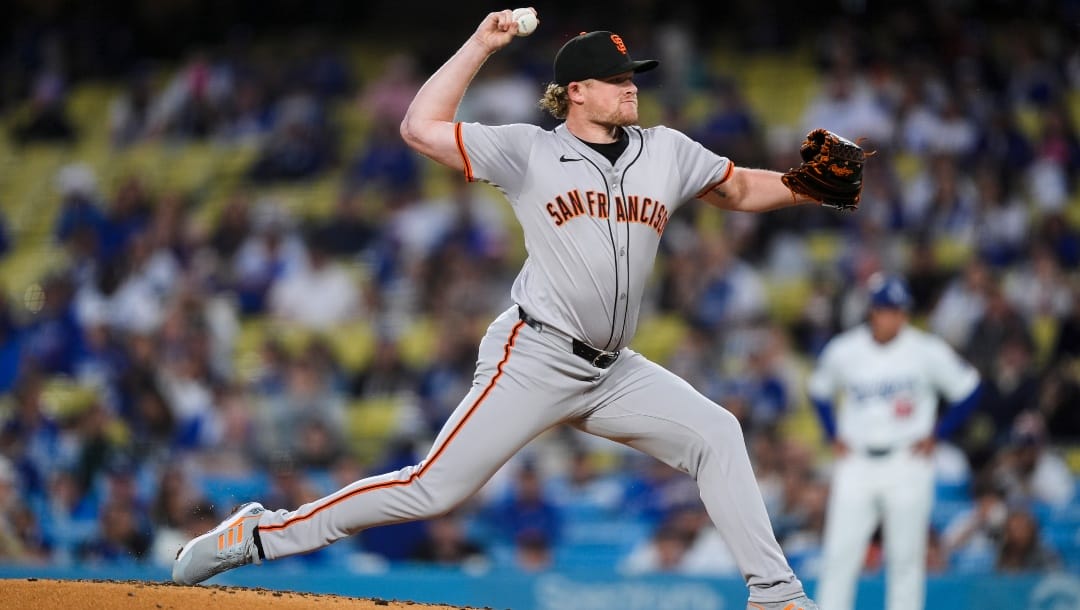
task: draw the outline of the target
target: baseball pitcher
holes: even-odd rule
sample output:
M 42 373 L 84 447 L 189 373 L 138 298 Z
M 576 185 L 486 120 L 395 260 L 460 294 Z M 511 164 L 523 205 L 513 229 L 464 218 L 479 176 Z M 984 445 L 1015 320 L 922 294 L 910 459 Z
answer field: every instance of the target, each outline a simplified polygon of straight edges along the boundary
M 944 340 L 909 326 L 906 320 L 912 297 L 901 277 L 876 274 L 869 279 L 870 307 L 868 322 L 838 335 L 827 344 L 809 381 L 809 394 L 837 456 L 825 526 L 824 557 L 817 597 L 826 610 L 853 610 L 856 584 L 871 536 L 880 524 L 883 529 L 888 610 L 919 610 L 924 606 L 926 549 L 934 489 L 932 454 L 936 438 L 945 438 L 955 431 L 976 405 L 980 380 L 976 369 L 960 359 Z M 939 423 L 937 419 L 939 395 L 953 403 Z M 832 400 L 839 399 L 839 417 L 834 419 Z
M 670 216 L 687 201 L 699 199 L 722 209 L 758 212 L 814 201 L 841 208 L 856 208 L 861 190 L 861 148 L 820 129 L 803 144 L 804 164 L 786 173 L 738 167 L 671 128 L 639 128 L 635 74 L 658 67 L 657 60 L 632 60 L 625 40 L 610 31 L 585 32 L 567 41 L 554 58 L 554 74 L 540 104 L 563 122 L 550 132 L 528 123 L 494 127 L 453 121 L 467 87 L 489 56 L 508 44 L 522 31 L 511 10 L 490 13 L 458 51 L 420 88 L 401 126 L 402 137 L 415 150 L 462 173 L 465 180 L 490 182 L 505 194 L 523 230 L 528 257 L 512 287 L 513 306 L 494 319 L 481 343 L 472 389 L 448 419 L 425 459 L 415 466 L 358 481 L 326 497 L 292 510 L 265 511 L 259 503 L 249 503 L 215 529 L 183 546 L 174 566 L 173 580 L 190 585 L 235 566 L 309 552 L 369 527 L 428 518 L 447 512 L 476 492 L 511 456 L 544 430 L 563 423 L 632 446 L 694 477 L 710 515 L 735 556 L 749 588 L 749 608 L 757 610 L 815 610 L 775 540 L 735 416 L 696 392 L 689 384 L 627 347 L 637 328 L 643 291 Z

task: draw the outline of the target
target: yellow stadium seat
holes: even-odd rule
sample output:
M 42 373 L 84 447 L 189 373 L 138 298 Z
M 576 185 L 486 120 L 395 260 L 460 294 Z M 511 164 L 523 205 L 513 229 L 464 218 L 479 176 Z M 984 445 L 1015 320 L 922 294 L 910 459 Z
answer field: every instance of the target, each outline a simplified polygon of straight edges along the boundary
M 973 252 L 970 244 L 947 238 L 939 238 L 933 243 L 934 258 L 940 268 L 947 270 L 954 270 L 958 269 L 971 259 Z
M 811 287 L 809 281 L 804 278 L 792 278 L 790 279 L 770 279 L 765 282 L 768 305 L 772 319 L 777 322 L 786 324 L 795 321 L 801 314 L 811 293 Z
M 414 367 L 420 367 L 429 363 L 436 347 L 437 335 L 434 322 L 430 318 L 424 317 L 410 324 L 399 339 L 399 346 L 403 361 Z
M 351 452 L 363 462 L 370 462 L 380 454 L 387 441 L 397 432 L 402 406 L 398 398 L 375 398 L 355 401 L 347 408 L 347 431 Z
M 633 342 L 633 348 L 651 360 L 658 362 L 666 362 L 675 351 L 686 336 L 688 329 L 684 320 L 678 316 L 669 314 L 663 315 L 650 316 L 641 320 Z
M 1053 315 L 1040 315 L 1033 319 L 1030 326 L 1035 349 L 1035 361 L 1039 367 L 1045 366 L 1049 360 L 1056 341 L 1059 327 L 1059 322 Z
M 1065 449 L 1064 454 L 1065 460 L 1074 476 L 1080 476 L 1080 446 L 1075 446 L 1073 447 L 1069 447 Z
M 1014 116 L 1017 126 L 1030 141 L 1037 141 L 1042 124 L 1041 112 L 1036 106 L 1030 105 L 1018 105 L 1014 111 Z
M 376 340 L 376 335 L 370 322 L 366 320 L 358 320 L 353 322 L 335 327 L 332 331 L 324 334 L 341 366 L 348 372 L 354 373 L 370 362 L 375 350 Z
M 97 390 L 89 386 L 79 384 L 71 378 L 62 376 L 49 377 L 45 382 L 42 393 L 42 400 L 49 414 L 60 420 L 66 420 L 83 412 L 95 404 L 98 400 Z
M 807 255 L 809 260 L 816 266 L 833 267 L 840 258 L 845 241 L 837 234 L 833 232 L 816 231 L 806 235 Z

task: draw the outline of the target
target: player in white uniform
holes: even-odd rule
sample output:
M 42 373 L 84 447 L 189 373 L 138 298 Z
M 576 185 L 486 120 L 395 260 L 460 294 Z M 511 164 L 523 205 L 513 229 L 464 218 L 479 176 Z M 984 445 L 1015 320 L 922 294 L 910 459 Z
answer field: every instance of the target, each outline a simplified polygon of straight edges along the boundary
M 945 438 L 955 431 L 976 405 L 980 382 L 977 371 L 957 355 L 945 341 L 908 325 L 907 311 L 912 297 L 901 277 L 877 274 L 870 279 L 870 309 L 868 322 L 834 337 L 824 349 L 809 382 L 809 393 L 837 456 L 825 526 L 824 556 L 817 597 L 826 610 L 852 610 L 856 585 L 871 536 L 880 524 L 883 528 L 887 585 L 887 610 L 918 610 L 924 606 L 927 538 L 934 491 L 932 454 L 936 438 Z M 952 405 L 939 422 L 937 417 L 939 396 L 944 396 Z M 834 420 L 832 400 L 839 399 L 839 421 Z
M 698 198 L 724 209 L 760 212 L 810 201 L 787 190 L 777 172 L 737 167 L 672 128 L 640 129 L 634 73 L 654 68 L 658 61 L 632 61 L 622 38 L 610 32 L 583 33 L 567 42 L 555 57 L 554 78 L 541 103 L 564 122 L 550 132 L 524 123 L 497 127 L 453 122 L 455 113 L 469 83 L 489 56 L 513 40 L 517 28 L 508 10 L 489 14 L 470 38 L 419 90 L 401 126 L 406 143 L 434 160 L 463 172 L 466 179 L 492 182 L 506 195 L 523 229 L 528 258 L 512 287 L 513 305 L 491 324 L 481 343 L 472 389 L 446 422 L 425 459 L 415 466 L 362 480 L 295 510 L 264 511 L 258 503 L 249 503 L 215 529 L 185 545 L 174 564 L 173 580 L 191 584 L 240 565 L 312 551 L 369 527 L 437 516 L 450 510 L 479 489 L 516 452 L 542 432 L 561 423 L 629 445 L 695 477 L 709 513 L 735 557 L 749 587 L 749 607 L 758 610 L 816 610 L 776 543 L 735 416 L 695 391 L 688 383 L 627 347 L 636 330 L 642 295 L 669 216 L 686 201 Z

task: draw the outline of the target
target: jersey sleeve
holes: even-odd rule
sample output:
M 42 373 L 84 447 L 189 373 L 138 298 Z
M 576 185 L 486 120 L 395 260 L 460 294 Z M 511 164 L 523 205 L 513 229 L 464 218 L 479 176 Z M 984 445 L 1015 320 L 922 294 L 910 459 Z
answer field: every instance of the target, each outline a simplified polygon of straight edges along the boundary
M 680 174 L 683 189 L 681 201 L 703 196 L 709 191 L 729 179 L 734 170 L 734 165 L 728 158 L 718 155 L 679 131 L 668 128 L 663 128 L 674 149 L 677 170 Z
M 839 380 L 840 360 L 838 356 L 838 345 L 835 339 L 827 344 L 822 352 L 814 369 L 809 377 L 807 384 L 807 390 L 811 400 L 824 401 L 832 401 L 839 388 Z
M 925 362 L 934 385 L 941 394 L 951 403 L 964 399 L 974 391 L 979 383 L 980 377 L 976 369 L 964 360 L 943 340 L 937 337 L 928 337 L 927 352 Z
M 499 187 L 510 196 L 516 195 L 522 186 L 530 152 L 536 135 L 541 131 L 539 127 L 525 124 L 515 124 L 496 126 L 489 126 L 476 123 L 460 123 L 455 124 L 455 134 L 459 150 L 463 158 L 465 178 L 469 181 L 483 181 L 491 183 Z

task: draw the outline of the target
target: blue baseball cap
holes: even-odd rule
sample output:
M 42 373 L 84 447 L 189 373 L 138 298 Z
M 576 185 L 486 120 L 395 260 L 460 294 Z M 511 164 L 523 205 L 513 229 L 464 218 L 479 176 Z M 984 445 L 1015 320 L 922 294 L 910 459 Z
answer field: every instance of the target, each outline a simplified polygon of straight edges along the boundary
M 912 302 L 911 294 L 906 282 L 901 276 L 881 273 L 876 273 L 868 279 L 868 286 L 870 297 L 870 307 L 875 308 L 885 308 L 906 310 L 910 309 Z

